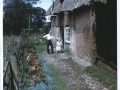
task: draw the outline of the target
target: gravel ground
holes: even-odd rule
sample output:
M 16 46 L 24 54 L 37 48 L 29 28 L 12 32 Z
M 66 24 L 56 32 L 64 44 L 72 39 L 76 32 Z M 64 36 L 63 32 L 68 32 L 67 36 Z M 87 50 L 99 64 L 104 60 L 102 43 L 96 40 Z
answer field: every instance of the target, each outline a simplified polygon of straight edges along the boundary
M 72 58 L 74 57 L 64 54 L 66 53 L 58 54 L 48 54 L 45 52 L 43 52 L 42 55 L 46 63 L 51 64 L 53 64 L 56 68 L 61 74 L 64 78 L 68 84 L 69 85 L 73 87 L 74 89 L 75 90 L 108 90 L 107 87 L 97 80 L 98 79 L 93 78 L 88 74 L 84 71 L 85 67 L 79 64 L 74 60 Z

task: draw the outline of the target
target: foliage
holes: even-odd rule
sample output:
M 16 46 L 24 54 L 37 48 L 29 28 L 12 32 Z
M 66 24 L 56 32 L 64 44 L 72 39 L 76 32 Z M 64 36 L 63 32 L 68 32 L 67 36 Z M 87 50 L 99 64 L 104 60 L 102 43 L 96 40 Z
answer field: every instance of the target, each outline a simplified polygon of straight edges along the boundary
M 27 54 L 28 55 L 24 54 L 24 60 L 21 60 L 19 64 L 20 64 L 20 69 L 21 73 L 20 76 L 22 80 L 23 85 L 26 86 L 32 86 L 33 84 L 33 86 L 37 83 L 41 81 L 44 81 L 45 80 L 44 73 L 42 69 L 42 64 L 38 59 L 37 55 L 33 49 L 31 49 L 31 52 L 29 51 L 30 52 L 29 55 L 27 50 Z
M 44 22 L 42 21 L 46 20 L 45 15 L 46 11 L 43 9 L 39 7 L 33 7 L 31 11 L 31 19 L 32 17 L 31 23 L 31 27 L 37 28 L 36 27 L 42 28 L 41 27 L 43 26 Z
M 21 28 L 23 28 L 27 27 L 28 23 L 27 24 L 28 20 L 27 17 L 28 19 L 28 12 L 30 8 L 31 10 L 32 6 L 30 4 L 26 4 L 22 2 L 15 2 L 15 1 L 9 4 L 5 5 L 4 4 L 3 11 L 4 11 L 3 18 L 3 25 L 4 33 L 6 31 L 11 32 L 15 34 L 19 34 L 21 30 Z
M 101 81 L 108 85 L 108 86 L 112 86 L 113 87 L 109 90 L 117 90 L 117 79 L 112 75 L 106 71 L 97 67 L 92 66 L 88 66 L 86 69 L 87 72 L 96 77 Z
M 34 31 L 37 32 L 39 31 L 39 28 L 34 28 Z
M 27 38 L 27 34 L 23 28 L 20 34 L 20 36 L 25 37 L 23 38 Z
M 42 26 L 44 22 L 42 21 L 45 20 L 45 14 L 47 12 L 43 9 L 39 7 L 40 8 L 36 7 L 36 8 L 31 5 L 33 5 L 32 1 L 39 1 L 37 0 L 11 0 L 7 1 L 9 0 L 4 0 L 3 13 L 4 11 L 3 16 L 3 33 L 11 34 L 9 33 L 17 34 L 19 35 L 21 31 L 21 28 L 28 28 L 29 20 L 29 13 L 30 15 L 30 23 L 31 21 L 30 25 L 36 27 L 42 27 Z M 30 1 L 29 3 L 27 2 Z
M 35 40 L 33 38 L 29 38 L 28 40 L 27 47 L 32 48 L 36 49 L 35 48 Z
M 23 89 L 24 90 L 34 90 L 32 89 L 37 90 L 53 90 L 55 81 L 54 80 L 52 77 L 52 73 L 51 72 L 47 67 L 41 55 L 41 54 L 38 53 L 37 56 L 38 56 L 38 60 L 41 64 L 41 68 L 34 70 L 31 71 L 31 70 L 26 71 L 29 73 L 25 74 L 26 72 L 25 70 L 24 72 L 24 76 L 21 76 L 25 78 L 24 82 L 24 86 L 25 85 Z M 34 82 L 36 81 L 34 80 L 37 80 L 36 83 L 31 82 L 33 83 L 30 83 L 34 85 L 32 85 L 31 86 L 29 81 L 32 81 L 28 79 L 33 79 Z M 24 70 L 26 65 L 27 69 L 29 69 L 28 66 L 29 64 L 25 65 L 24 66 L 23 70 Z M 33 64 L 37 65 L 40 63 L 35 63 Z M 26 79 L 27 81 L 26 83 L 25 81 Z M 43 73 L 38 73 L 41 72 Z
M 52 74 L 50 70 L 47 67 L 43 59 L 41 54 L 37 53 L 35 48 L 32 47 L 36 44 L 33 43 L 35 42 L 33 38 L 29 37 L 28 37 L 23 41 L 26 42 L 22 45 L 25 45 L 22 47 L 25 47 L 20 50 L 20 55 L 21 57 L 19 63 L 20 79 L 21 86 L 19 87 L 23 90 L 53 90 L 54 86 L 54 82 L 55 84 L 53 77 L 52 79 Z
M 39 45 L 35 45 L 36 51 L 36 52 L 40 53 L 46 51 L 45 40 L 41 39 L 43 41 L 39 43 L 41 44 Z
M 47 34 L 49 32 L 50 28 L 46 26 L 44 26 L 42 30 L 42 33 L 46 33 Z

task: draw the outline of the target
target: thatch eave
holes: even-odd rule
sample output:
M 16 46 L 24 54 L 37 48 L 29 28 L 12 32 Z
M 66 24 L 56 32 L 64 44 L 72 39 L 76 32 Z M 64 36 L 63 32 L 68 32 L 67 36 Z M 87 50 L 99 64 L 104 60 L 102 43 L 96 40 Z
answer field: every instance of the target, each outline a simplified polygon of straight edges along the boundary
M 57 0 L 54 2 L 54 5 L 52 4 L 51 7 L 48 10 L 47 12 L 46 15 L 53 15 L 53 14 L 57 14 L 61 12 L 65 12 L 65 11 L 73 11 L 73 10 L 77 9 L 83 6 L 90 6 L 91 5 L 91 2 L 100 2 L 106 4 L 107 0 L 65 0 L 63 1 L 62 5 L 59 4 L 59 0 Z M 52 9 L 52 7 L 54 8 Z M 54 7 L 53 6 L 54 6 Z M 52 10 L 51 10 L 52 9 Z

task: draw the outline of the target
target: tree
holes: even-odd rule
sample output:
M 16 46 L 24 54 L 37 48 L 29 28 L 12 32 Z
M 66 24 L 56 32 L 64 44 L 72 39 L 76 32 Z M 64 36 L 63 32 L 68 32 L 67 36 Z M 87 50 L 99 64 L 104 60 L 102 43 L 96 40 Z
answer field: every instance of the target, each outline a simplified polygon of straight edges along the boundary
M 5 33 L 9 33 L 11 32 L 15 34 L 19 34 L 21 30 L 21 28 L 27 28 L 28 26 L 28 21 L 29 13 L 32 13 L 32 9 L 34 8 L 31 6 L 39 1 L 41 0 L 4 0 L 3 13 L 4 13 L 3 16 L 3 32 Z
M 43 9 L 39 7 L 34 7 L 32 10 L 32 11 L 31 15 L 32 13 L 31 18 L 32 19 L 31 22 L 32 27 L 39 27 L 39 28 L 43 26 L 45 19 L 46 21 L 45 15 L 46 11 Z

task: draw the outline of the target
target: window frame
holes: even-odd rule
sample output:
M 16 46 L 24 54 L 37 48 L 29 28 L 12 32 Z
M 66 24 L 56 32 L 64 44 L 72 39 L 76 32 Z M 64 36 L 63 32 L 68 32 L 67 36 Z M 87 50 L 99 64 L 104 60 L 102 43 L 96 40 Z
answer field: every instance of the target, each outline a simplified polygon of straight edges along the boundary
M 70 41 L 71 33 L 70 27 L 65 27 L 65 43 L 69 43 L 70 45 Z

